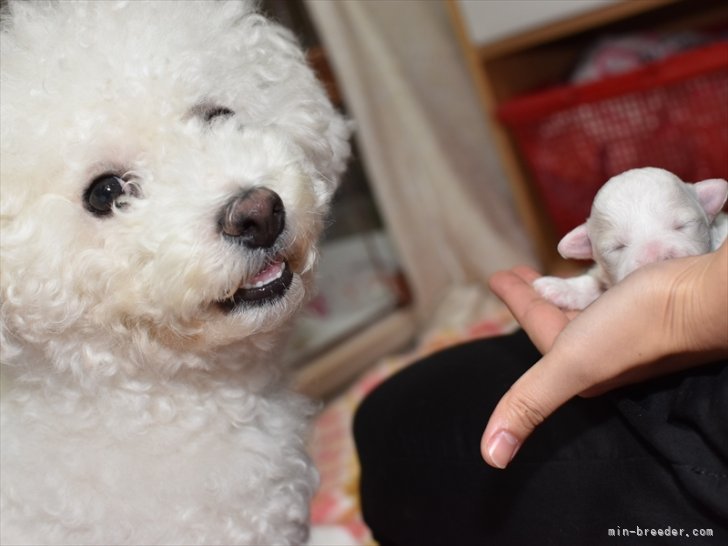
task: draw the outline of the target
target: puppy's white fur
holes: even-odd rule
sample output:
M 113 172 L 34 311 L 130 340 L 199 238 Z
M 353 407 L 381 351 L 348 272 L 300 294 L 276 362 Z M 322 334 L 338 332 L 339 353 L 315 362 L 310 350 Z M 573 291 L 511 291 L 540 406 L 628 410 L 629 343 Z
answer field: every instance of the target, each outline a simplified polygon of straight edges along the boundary
M 1 55 L 0 257 L 2 360 L 0 538 L 3 544 L 302 544 L 307 538 L 308 504 L 318 477 L 303 448 L 310 403 L 289 391 L 278 359 L 289 322 L 308 294 L 323 217 L 349 152 L 347 123 L 335 112 L 289 32 L 255 14 L 249 2 L 106 1 L 102 2 L 12 3 L 3 15 Z M 235 195 L 255 185 L 275 190 L 285 205 L 285 227 L 273 251 L 286 258 L 294 274 L 290 289 L 275 302 L 223 311 L 217 303 L 263 268 L 271 253 L 248 249 L 220 235 L 219 210 Z M 125 178 L 127 187 L 111 213 L 99 218 L 84 207 L 84 194 L 91 180 L 108 171 Z M 217 107 L 226 107 L 235 114 L 204 118 Z
M 722 179 L 712 179 L 690 184 L 682 182 L 677 176 L 665 170 L 656 168 L 641 168 L 627 171 L 610 179 L 596 194 L 588 220 L 567 234 L 559 243 L 558 249 L 562 257 L 596 261 L 595 265 L 587 274 L 572 278 L 542 277 L 534 282 L 534 286 L 541 295 L 562 308 L 584 309 L 610 287 L 641 266 L 661 260 L 701 254 L 718 248 L 728 233 L 728 217 L 721 210 L 728 197 L 728 182 Z

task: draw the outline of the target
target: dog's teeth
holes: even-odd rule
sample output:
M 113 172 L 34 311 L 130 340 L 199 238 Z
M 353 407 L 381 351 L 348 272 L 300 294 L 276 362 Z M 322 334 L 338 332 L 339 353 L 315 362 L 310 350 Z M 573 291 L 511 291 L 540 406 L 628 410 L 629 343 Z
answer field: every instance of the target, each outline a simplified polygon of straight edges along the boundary
M 242 287 L 246 289 L 259 288 L 268 284 L 280 278 L 283 274 L 285 266 L 283 262 L 275 262 L 266 266 L 262 270 L 246 283 Z

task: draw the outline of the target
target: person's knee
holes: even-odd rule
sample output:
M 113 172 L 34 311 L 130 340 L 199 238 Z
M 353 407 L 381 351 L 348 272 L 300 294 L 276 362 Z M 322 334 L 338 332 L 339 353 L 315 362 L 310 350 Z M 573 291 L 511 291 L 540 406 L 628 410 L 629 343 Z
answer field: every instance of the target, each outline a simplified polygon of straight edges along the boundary
M 366 396 L 356 410 L 353 422 L 353 436 L 359 452 L 367 449 L 371 449 L 377 445 L 387 424 L 393 418 L 391 401 L 389 399 L 389 385 L 384 383 Z

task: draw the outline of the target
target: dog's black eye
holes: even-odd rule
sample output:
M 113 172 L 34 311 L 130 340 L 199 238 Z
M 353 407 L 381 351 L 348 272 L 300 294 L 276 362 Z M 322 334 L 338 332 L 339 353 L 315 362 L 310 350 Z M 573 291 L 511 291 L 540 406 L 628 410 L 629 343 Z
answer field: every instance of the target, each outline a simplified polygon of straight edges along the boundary
M 208 124 L 217 118 L 227 118 L 235 115 L 235 112 L 228 107 L 204 101 L 190 108 L 188 115 L 189 117 L 193 117 L 203 121 L 204 123 Z
M 233 116 L 234 112 L 230 109 L 226 107 L 220 106 L 214 106 L 212 107 L 206 108 L 202 114 L 203 119 L 207 123 L 211 122 L 214 118 L 221 117 L 226 117 Z
M 205 104 L 203 103 L 193 107 L 190 113 L 194 116 L 200 119 L 206 123 L 209 123 L 216 118 L 227 118 L 236 114 L 226 106 L 219 106 L 216 104 Z
M 107 215 L 111 212 L 115 202 L 124 192 L 123 189 L 124 181 L 117 175 L 106 173 L 94 179 L 85 191 L 84 198 L 84 202 L 87 209 L 91 212 L 99 216 Z

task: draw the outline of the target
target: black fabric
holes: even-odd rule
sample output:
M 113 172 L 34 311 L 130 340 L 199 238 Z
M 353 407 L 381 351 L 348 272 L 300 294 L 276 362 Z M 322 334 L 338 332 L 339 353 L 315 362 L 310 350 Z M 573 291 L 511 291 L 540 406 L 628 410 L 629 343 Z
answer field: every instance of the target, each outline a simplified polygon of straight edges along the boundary
M 487 467 L 480 455 L 480 438 L 493 407 L 512 383 L 541 356 L 521 331 L 512 335 L 460 345 L 434 355 L 399 372 L 370 394 L 361 405 L 355 417 L 354 432 L 362 469 L 361 490 L 363 516 L 380 545 L 416 545 L 643 544 L 728 544 L 727 443 L 728 361 L 592 399 L 574 398 L 537 429 L 506 471 Z M 658 536 L 674 530 L 679 536 Z
M 633 431 L 649 445 L 662 463 L 670 467 L 676 479 L 686 492 L 709 513 L 724 521 L 728 520 L 728 365 L 724 362 L 642 384 L 618 392 L 615 398 L 616 406 Z

